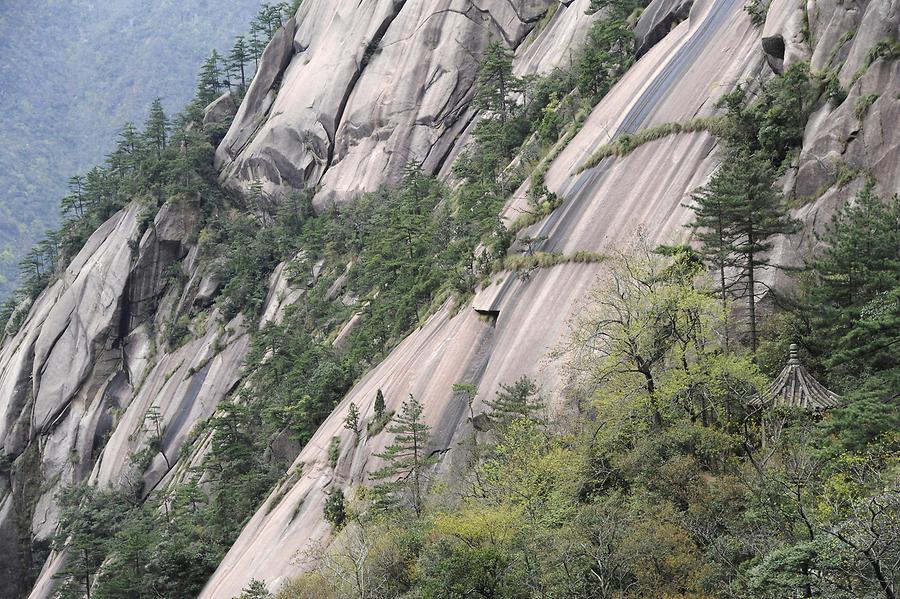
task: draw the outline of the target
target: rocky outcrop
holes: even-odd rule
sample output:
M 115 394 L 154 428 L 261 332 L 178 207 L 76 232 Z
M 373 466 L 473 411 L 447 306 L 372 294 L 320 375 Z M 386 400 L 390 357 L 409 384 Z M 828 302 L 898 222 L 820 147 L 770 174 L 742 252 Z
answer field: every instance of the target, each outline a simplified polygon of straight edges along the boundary
M 693 0 L 653 0 L 643 11 L 635 27 L 635 40 L 636 56 L 643 56 L 650 48 L 666 36 L 673 27 L 688 17 Z
M 261 60 L 261 74 L 254 81 L 232 127 L 217 151 L 217 164 L 223 169 L 222 182 L 233 191 L 244 192 L 249 182 L 261 181 L 265 195 L 277 196 L 299 188 L 322 186 L 314 202 L 320 207 L 397 180 L 408 162 L 421 162 L 427 172 L 437 172 L 472 114 L 467 111 L 471 99 L 478 57 L 489 41 L 500 41 L 516 48 L 547 10 L 557 4 L 551 0 L 438 0 L 426 2 L 382 0 L 360 4 L 351 1 L 302 3 L 297 17 L 278 33 Z
M 214 312 L 197 325 L 203 331 L 181 347 L 163 351 L 168 344 L 165 333 L 185 291 L 175 284 L 196 232 L 199 210 L 187 199 L 166 203 L 148 223 L 146 204 L 134 201 L 98 228 L 60 276 L 35 300 L 18 333 L 6 341 L 0 353 L 0 443 L 5 471 L 0 472 L 0 545 L 5 549 L 0 568 L 7 572 L 15 569 L 25 575 L 0 577 L 0 596 L 20 596 L 48 553 L 58 520 L 57 491 L 63 486 L 87 480 L 99 485 L 132 488 L 148 492 L 167 476 L 192 427 L 210 417 L 219 402 L 235 385 L 249 342 L 241 316 L 221 328 Z M 146 468 L 136 468 L 130 460 L 153 433 L 144 420 L 151 407 L 159 411 L 164 437 L 161 451 Z M 60 556 L 51 556 L 34 596 L 47 596 Z
M 238 384 L 253 330 L 282 321 L 285 310 L 303 297 L 316 280 L 325 279 L 330 301 L 347 299 L 346 274 L 300 255 L 274 270 L 259 323 L 239 315 L 225 324 L 213 301 L 222 282 L 206 267 L 194 242 L 199 214 L 188 199 L 164 205 L 153 219 L 135 202 L 101 226 L 66 270 L 30 307 L 21 328 L 0 350 L 0 498 L 1 574 L 44 567 L 32 596 L 48 598 L 62 555 L 47 556 L 57 517 L 54 495 L 60 485 L 85 480 L 101 486 L 129 486 L 145 494 L 177 482 L 182 473 L 202 463 L 209 441 L 203 436 L 185 448 L 194 426 L 207 420 Z M 689 196 L 717 167 L 716 139 L 705 131 L 668 136 L 577 173 L 597 147 L 624 133 L 714 113 L 718 99 L 739 84 L 765 77 L 807 57 L 816 71 L 833 70 L 848 96 L 838 103 L 819 102 L 806 128 L 803 147 L 783 183 L 806 227 L 802 233 L 778 241 L 773 258 L 794 265 L 816 244 L 814 233 L 871 175 L 883 195 L 900 188 L 898 63 L 870 53 L 877 41 L 897 38 L 899 18 L 893 0 L 851 3 L 823 0 L 799 11 L 794 0 L 773 0 L 763 29 L 753 27 L 739 0 L 653 0 L 636 26 L 643 56 L 588 117 L 580 131 L 552 160 L 544 183 L 564 201 L 560 207 L 521 234 L 545 239 L 543 251 L 611 253 L 640 233 L 652 243 L 685 241 Z M 590 0 L 371 0 L 305 0 L 264 51 L 257 75 L 215 155 L 223 185 L 238 193 L 257 180 L 270 200 L 301 187 L 315 188 L 318 208 L 394 181 L 409 160 L 445 177 L 477 114 L 470 106 L 479 54 L 494 39 L 516 50 L 516 74 L 545 73 L 567 62 L 595 17 L 584 15 Z M 203 591 L 203 598 L 236 597 L 253 577 L 275 587 L 307 566 L 298 556 L 331 533 L 322 515 L 323 500 L 333 489 L 365 484 L 390 436 L 382 434 L 352 444 L 342 422 L 352 401 L 367 419 L 378 388 L 395 411 L 411 392 L 424 403 L 445 474 L 462 458 L 456 449 L 473 427 L 469 405 L 451 389 L 458 382 L 477 384 L 476 414 L 500 386 L 525 374 L 539 380 L 557 412 L 573 409 L 560 400 L 565 376 L 547 354 L 565 338 L 569 321 L 603 269 L 603 262 L 567 263 L 535 271 L 527 280 L 501 272 L 464 307 L 443 306 L 359 382 L 300 452 L 291 472 L 254 516 Z M 158 413 L 164 433 L 160 451 L 139 468 L 129 458 L 149 444 L 149 413 Z M 515 193 L 501 216 L 508 222 L 526 209 L 527 183 Z M 0 596 L 20 594 L 22 577 L 0 575 Z M 345 440 L 337 469 L 330 466 L 326 448 L 334 435 Z M 182 340 L 171 335 L 175 316 L 188 319 L 190 333 Z M 354 316 L 332 342 L 338 350 L 361 316 Z M 299 447 L 282 438 L 271 451 L 290 456 Z M 207 109 L 207 117 L 229 107 L 222 97 Z
M 204 109 L 203 114 L 202 124 L 206 127 L 221 125 L 230 123 L 238 110 L 232 93 L 229 91 L 223 94 Z

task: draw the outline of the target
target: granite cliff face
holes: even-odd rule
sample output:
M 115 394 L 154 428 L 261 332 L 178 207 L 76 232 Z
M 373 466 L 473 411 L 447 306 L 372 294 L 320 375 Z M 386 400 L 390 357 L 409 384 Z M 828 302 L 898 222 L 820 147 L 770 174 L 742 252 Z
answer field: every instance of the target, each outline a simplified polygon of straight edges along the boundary
M 154 217 L 135 202 L 102 225 L 59 278 L 35 300 L 20 331 L 5 339 L 0 356 L 0 444 L 6 457 L 0 482 L 0 595 L 27 593 L 13 573 L 46 560 L 31 597 L 52 596 L 52 576 L 62 557 L 48 551 L 58 515 L 54 495 L 61 486 L 86 479 L 103 486 L 138 476 L 147 491 L 177 482 L 180 473 L 204 452 L 205 439 L 188 439 L 194 425 L 207 419 L 239 381 L 252 330 L 260 325 L 239 315 L 221 328 L 214 309 L 190 343 L 168 352 L 159 332 L 174 315 L 200 311 L 219 285 L 197 266 L 197 208 L 184 202 L 167 204 Z M 556 155 L 545 177 L 548 188 L 564 199 L 561 207 L 523 233 L 547 238 L 544 249 L 570 254 L 580 250 L 605 253 L 629 241 L 639 229 L 654 243 L 686 239 L 689 195 L 717 166 L 716 138 L 706 132 L 673 134 L 574 175 L 594 149 L 623 133 L 714 114 L 717 100 L 737 85 L 809 59 L 813 70 L 835 69 L 849 96 L 839 106 L 823 103 L 808 122 L 801 152 L 783 181 L 787 196 L 805 199 L 795 213 L 806 225 L 800 234 L 780 241 L 774 253 L 782 264 L 798 263 L 816 242 L 814 236 L 834 209 L 854 196 L 862 180 L 837 183 L 841 166 L 867 170 L 884 196 L 900 190 L 900 61 L 871 57 L 879 40 L 900 38 L 900 5 L 894 0 L 859 2 L 810 1 L 801 9 L 791 0 L 773 0 L 764 27 L 754 27 L 740 0 L 653 1 L 636 26 L 642 57 L 595 108 L 578 134 Z M 215 157 L 223 187 L 242 195 L 255 180 L 273 202 L 294 189 L 313 188 L 320 208 L 397 181 L 408 161 L 421 162 L 425 171 L 444 177 L 478 116 L 471 104 L 478 57 L 492 40 L 515 49 L 517 74 L 543 73 L 567 61 L 590 27 L 589 0 L 380 0 L 369 2 L 308 0 L 267 46 L 257 75 Z M 342 420 L 351 401 L 367 414 L 379 387 L 393 410 L 410 392 L 422 400 L 438 447 L 449 450 L 438 469 L 448 473 L 456 457 L 453 449 L 470 428 L 467 402 L 452 393 L 453 383 L 477 383 L 476 413 L 501 384 L 526 374 L 539 380 L 560 410 L 561 373 L 547 353 L 564 338 L 568 322 L 599 271 L 599 264 L 581 263 L 541 269 L 525 281 L 510 274 L 498 276 L 459 311 L 444 305 L 353 388 L 295 460 L 301 474 L 282 482 L 248 524 L 202 593 L 203 598 L 232 597 L 255 577 L 274 587 L 304 569 L 303 551 L 330 534 L 321 508 L 330 487 L 365 483 L 385 442 L 384 435 L 346 448 L 337 471 L 329 467 L 326 448 L 333 435 L 350 439 Z M 146 413 L 158 409 L 163 429 L 162 452 L 138 472 L 128 457 L 147 443 Z M 299 297 L 279 267 L 272 277 L 262 320 L 278 319 L 284 306 Z M 526 207 L 525 185 L 512 196 L 502 215 L 509 222 Z M 858 98 L 877 93 L 863 120 L 853 111 Z M 185 285 L 166 287 L 162 282 L 173 267 L 183 274 Z

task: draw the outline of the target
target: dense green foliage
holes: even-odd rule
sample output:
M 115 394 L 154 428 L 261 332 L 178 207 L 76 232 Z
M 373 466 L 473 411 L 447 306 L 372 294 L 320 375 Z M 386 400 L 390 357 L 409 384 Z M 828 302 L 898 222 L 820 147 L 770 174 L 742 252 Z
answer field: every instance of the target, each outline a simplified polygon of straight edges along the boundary
M 459 598 L 580 597 L 590 598 L 659 597 L 684 598 L 891 597 L 900 550 L 900 498 L 897 430 L 860 432 L 846 417 L 852 406 L 839 409 L 820 420 L 792 410 L 761 412 L 749 409 L 746 400 L 760 390 L 766 380 L 739 347 L 726 352 L 721 338 L 725 315 L 696 257 L 682 249 L 655 254 L 640 245 L 614 259 L 574 326 L 569 344 L 559 354 L 569 368 L 568 402 L 581 406 L 579 418 L 568 417 L 551 428 L 538 410 L 510 409 L 489 432 L 475 432 L 462 482 L 449 487 L 433 486 L 419 511 L 410 503 L 386 506 L 364 488 L 341 507 L 342 527 L 331 547 L 321 550 L 319 568 L 283 587 L 278 598 L 345 597 Z M 526 378 L 504 388 L 495 406 L 525 405 L 521 397 L 540 395 L 533 383 Z M 857 436 L 852 446 L 845 443 L 846 431 Z

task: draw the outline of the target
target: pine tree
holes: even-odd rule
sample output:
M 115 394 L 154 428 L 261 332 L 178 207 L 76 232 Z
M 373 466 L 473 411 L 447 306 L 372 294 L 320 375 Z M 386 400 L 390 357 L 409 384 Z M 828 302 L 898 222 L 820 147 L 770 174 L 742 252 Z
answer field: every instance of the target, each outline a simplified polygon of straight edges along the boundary
M 810 349 L 817 354 L 822 354 L 839 387 L 853 387 L 847 383 L 862 376 L 900 369 L 900 257 L 900 196 L 896 195 L 886 202 L 876 195 L 869 183 L 858 195 L 855 201 L 840 209 L 834 216 L 821 239 L 828 247 L 811 265 L 815 280 L 808 293 L 808 304 L 816 308 L 807 310 L 812 330 Z
M 597 20 L 590 28 L 584 45 L 573 65 L 578 90 L 587 97 L 597 100 L 606 94 L 613 84 L 620 78 L 633 62 L 634 33 L 625 21 L 625 16 Z
M 383 393 L 380 387 L 377 391 L 376 396 L 374 403 L 374 413 L 376 419 L 381 418 L 384 413 L 385 409 L 385 402 Z
M 537 420 L 537 414 L 545 407 L 538 385 L 528 377 L 524 375 L 512 384 L 501 384 L 494 400 L 486 402 L 487 407 L 491 408 L 490 419 L 502 426 L 506 426 L 514 420 L 523 419 Z
M 501 123 L 505 123 L 509 120 L 514 101 L 512 95 L 522 91 L 523 84 L 521 80 L 513 75 L 512 68 L 512 53 L 499 43 L 492 43 L 488 47 L 478 69 L 476 93 L 474 101 L 476 106 L 498 117 Z
M 112 538 L 120 525 L 126 512 L 126 506 L 123 497 L 111 491 L 101 491 L 86 484 L 65 488 L 60 494 L 58 500 L 60 512 L 58 531 L 54 541 L 54 548 L 60 551 L 68 549 L 68 559 L 56 576 L 62 583 L 57 590 L 60 597 L 91 597 L 96 573 L 108 553 Z
M 724 166 L 727 176 L 735 178 L 734 185 L 737 195 L 732 197 L 726 213 L 730 224 L 728 228 L 736 238 L 733 251 L 736 265 L 740 270 L 745 280 L 745 291 L 748 303 L 751 346 L 755 352 L 758 342 L 756 304 L 759 273 L 771 264 L 766 254 L 772 247 L 771 239 L 774 235 L 795 233 L 800 228 L 800 222 L 790 216 L 780 194 L 774 186 L 775 176 L 774 170 L 768 158 L 758 153 L 737 155 Z
M 259 64 L 259 60 L 266 46 L 267 42 L 262 35 L 262 32 L 255 20 L 251 25 L 249 37 L 247 41 L 247 48 L 249 55 L 253 57 L 254 63 L 254 71 L 258 70 Z
M 141 136 L 136 127 L 132 122 L 126 122 L 123 127 L 119 135 L 115 151 L 108 158 L 108 162 L 112 171 L 120 177 L 125 177 L 135 171 L 140 160 L 143 147 Z
M 408 493 L 408 499 L 416 515 L 421 516 L 423 508 L 423 494 L 426 469 L 437 461 L 436 457 L 427 453 L 427 448 L 430 436 L 430 428 L 422 419 L 424 407 L 411 394 L 408 400 L 404 402 L 400 413 L 394 417 L 387 431 L 394 435 L 393 442 L 386 447 L 384 452 L 375 455 L 386 462 L 385 466 L 370 475 L 373 480 L 387 480 L 376 486 L 376 493 L 387 505 L 399 499 L 398 494 L 405 489 Z
M 323 509 L 324 517 L 335 529 L 340 530 L 345 522 L 346 518 L 346 502 L 344 493 L 342 489 L 338 488 L 329 495 L 326 500 Z
M 197 100 L 201 105 L 205 106 L 212 102 L 220 95 L 222 88 L 222 79 L 223 75 L 221 70 L 222 58 L 216 50 L 214 49 L 203 65 L 200 72 L 197 93 Z
M 240 77 L 239 95 L 243 95 L 246 90 L 247 85 L 245 69 L 250 57 L 247 44 L 243 36 L 238 36 L 232 49 L 228 57 L 228 72 Z
M 359 431 L 359 419 L 360 413 L 356 404 L 351 402 L 346 416 L 344 420 L 344 427 L 354 433 L 354 435 L 358 435 Z
M 157 157 L 161 157 L 162 153 L 166 147 L 169 124 L 162 106 L 160 98 L 156 98 L 151 105 L 147 121 L 146 122 L 142 141 L 156 153 Z
M 62 198 L 60 204 L 63 215 L 73 214 L 78 220 L 84 218 L 84 194 L 83 190 L 84 184 L 84 178 L 80 175 L 75 174 L 68 180 L 69 194 Z
M 728 269 L 733 266 L 736 237 L 728 223 L 726 211 L 731 199 L 736 197 L 737 192 L 733 187 L 734 179 L 727 176 L 727 171 L 720 169 L 712 177 L 710 182 L 692 195 L 693 203 L 688 206 L 694 211 L 694 220 L 688 225 L 694 229 L 694 234 L 701 245 L 700 253 L 718 274 L 720 299 L 726 315 L 725 343 L 727 349 L 729 341 L 727 322 L 727 308 L 729 293 L 734 284 L 734 280 L 728 280 Z
M 735 267 L 743 284 L 743 290 L 748 308 L 748 319 L 751 347 L 756 351 L 758 340 L 756 306 L 760 272 L 771 264 L 766 254 L 772 247 L 771 238 L 778 234 L 788 234 L 798 231 L 799 223 L 789 215 L 780 194 L 774 187 L 775 172 L 768 158 L 757 152 L 752 153 L 736 148 L 728 152 L 725 160 L 707 187 L 695 195 L 695 220 L 693 226 L 705 230 L 701 233 L 702 251 L 720 271 L 720 284 L 724 297 L 727 286 L 724 273 L 726 267 Z

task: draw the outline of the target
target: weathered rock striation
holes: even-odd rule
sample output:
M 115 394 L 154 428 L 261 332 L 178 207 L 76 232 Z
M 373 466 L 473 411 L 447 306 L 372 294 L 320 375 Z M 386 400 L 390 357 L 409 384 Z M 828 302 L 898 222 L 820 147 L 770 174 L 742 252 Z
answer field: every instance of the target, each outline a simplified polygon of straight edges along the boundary
M 279 267 L 272 275 L 261 322 L 248 322 L 241 314 L 222 327 L 213 301 L 221 283 L 203 269 L 196 244 L 198 209 L 185 199 L 168 203 L 151 220 L 137 201 L 103 223 L 67 268 L 33 303 L 19 331 L 0 347 L 0 442 L 5 458 L 0 483 L 0 595 L 16 597 L 27 593 L 21 573 L 45 563 L 31 596 L 48 598 L 61 557 L 48 551 L 58 515 L 53 495 L 63 485 L 84 480 L 105 486 L 137 481 L 145 493 L 177 480 L 184 463 L 202 460 L 203 438 L 182 452 L 193 426 L 208 419 L 239 380 L 252 332 L 269 321 L 280 322 L 285 308 L 306 293 Z M 564 200 L 561 206 L 523 233 L 542 238 L 544 251 L 609 254 L 639 233 L 659 244 L 688 238 L 689 196 L 717 167 L 716 139 L 706 131 L 668 136 L 574 175 L 595 149 L 620 134 L 715 113 L 717 100 L 737 86 L 809 58 L 813 72 L 833 71 L 847 95 L 843 102 L 821 102 L 807 124 L 803 146 L 782 183 L 805 230 L 776 244 L 775 259 L 784 264 L 800 264 L 830 214 L 856 193 L 868 175 L 884 195 L 900 190 L 900 62 L 871 53 L 878 41 L 900 38 L 900 10 L 893 0 L 846 3 L 812 0 L 801 11 L 793 0 L 772 0 L 764 27 L 754 28 L 740 0 L 653 1 L 636 24 L 642 57 L 593 111 L 577 135 L 558 153 L 546 173 L 546 186 Z M 594 17 L 585 14 L 590 0 L 372 0 L 306 0 L 265 49 L 259 71 L 215 155 L 223 187 L 241 194 L 256 180 L 272 203 L 296 189 L 316 189 L 315 204 L 319 208 L 396 181 L 409 161 L 421 163 L 426 172 L 446 177 L 478 114 L 471 105 L 479 53 L 493 40 L 515 49 L 517 74 L 543 73 L 568 62 Z M 561 401 L 563 374 L 547 354 L 564 340 L 570 318 L 604 266 L 597 263 L 568 263 L 537 271 L 525 281 L 509 273 L 499 275 L 459 311 L 444 305 L 353 388 L 295 460 L 303 473 L 281 484 L 252 518 L 201 594 L 208 598 L 235 597 L 253 577 L 274 587 L 304 569 L 303 551 L 331 534 L 321 514 L 325 495 L 334 488 L 367 483 L 387 436 L 346 443 L 337 471 L 329 466 L 326 448 L 333 435 L 349 440 L 343 421 L 349 402 L 368 415 L 379 387 L 393 410 L 411 393 L 424 403 L 437 448 L 447 451 L 438 470 L 447 474 L 459 458 L 454 450 L 470 429 L 468 405 L 451 391 L 454 382 L 477 384 L 476 414 L 502 384 L 526 374 L 540 381 L 559 413 L 571 408 Z M 130 459 L 150 438 L 145 416 L 158 410 L 165 432 L 161 450 L 146 467 L 136 468 Z M 167 331 L 175 314 L 192 314 L 193 337 L 181 347 L 168 349 Z M 502 215 L 509 222 L 526 208 L 526 186 L 514 193 Z M 212 123 L 228 117 L 231 99 L 222 97 L 206 111 Z M 343 284 L 339 277 L 327 294 L 339 302 Z M 185 282 L 168 284 L 173 271 Z

